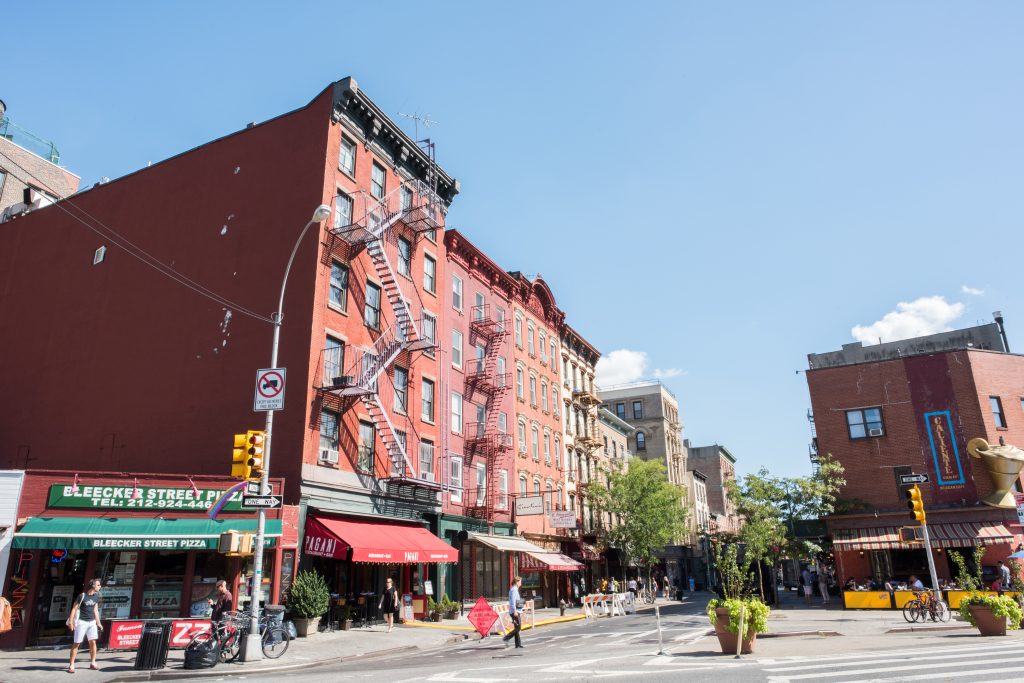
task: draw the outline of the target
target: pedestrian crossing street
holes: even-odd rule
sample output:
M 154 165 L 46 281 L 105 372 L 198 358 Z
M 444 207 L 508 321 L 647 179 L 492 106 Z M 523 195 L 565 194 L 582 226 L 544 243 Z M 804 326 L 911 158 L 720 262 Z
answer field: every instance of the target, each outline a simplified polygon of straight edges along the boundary
M 882 683 L 912 681 L 952 680 L 963 681 L 1024 681 L 1024 652 L 1017 641 L 994 642 L 988 639 L 982 644 L 974 639 L 974 644 L 895 650 L 885 650 L 874 653 L 758 659 L 756 663 L 770 683 L 787 683 L 791 681 L 827 681 L 839 683 Z

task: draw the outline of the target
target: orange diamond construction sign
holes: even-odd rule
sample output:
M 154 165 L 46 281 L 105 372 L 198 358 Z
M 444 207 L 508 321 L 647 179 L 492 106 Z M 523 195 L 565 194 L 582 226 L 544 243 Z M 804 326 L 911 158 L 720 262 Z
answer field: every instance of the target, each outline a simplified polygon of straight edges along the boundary
M 489 605 L 485 598 L 481 596 L 477 602 L 467 615 L 468 620 L 476 629 L 482 637 L 486 636 L 495 622 L 499 618 L 494 609 Z

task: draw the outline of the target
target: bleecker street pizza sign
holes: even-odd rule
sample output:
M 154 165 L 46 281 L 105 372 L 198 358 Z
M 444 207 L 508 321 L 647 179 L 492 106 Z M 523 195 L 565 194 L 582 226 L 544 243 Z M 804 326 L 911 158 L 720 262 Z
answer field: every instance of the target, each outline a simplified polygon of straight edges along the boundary
M 216 489 L 198 489 L 198 498 L 190 487 L 182 488 L 135 486 L 91 485 L 80 484 L 76 487 L 71 485 L 50 485 L 47 507 L 56 508 L 130 509 L 152 510 L 157 509 L 206 511 L 224 492 Z M 242 492 L 236 492 L 228 501 L 224 511 L 242 511 Z M 133 493 L 137 489 L 139 496 L 133 499 Z

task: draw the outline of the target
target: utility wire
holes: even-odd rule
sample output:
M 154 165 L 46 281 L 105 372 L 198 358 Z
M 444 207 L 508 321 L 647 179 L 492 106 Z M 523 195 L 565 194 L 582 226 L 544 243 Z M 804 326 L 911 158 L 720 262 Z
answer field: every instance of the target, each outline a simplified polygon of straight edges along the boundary
M 164 263 L 70 200 L 44 184 L 39 182 L 51 194 L 60 200 L 54 204 L 72 218 L 102 238 L 110 241 L 141 262 L 168 278 L 219 304 L 239 313 L 267 323 L 274 324 L 273 318 L 258 313 L 211 290 Z M 105 234 L 68 209 L 66 203 L 89 218 L 110 234 Z M 19 169 L 27 175 L 32 175 L 29 171 L 1 151 L 0 157 Z M 32 185 L 39 181 L 31 182 L 8 170 L 8 174 L 27 185 Z

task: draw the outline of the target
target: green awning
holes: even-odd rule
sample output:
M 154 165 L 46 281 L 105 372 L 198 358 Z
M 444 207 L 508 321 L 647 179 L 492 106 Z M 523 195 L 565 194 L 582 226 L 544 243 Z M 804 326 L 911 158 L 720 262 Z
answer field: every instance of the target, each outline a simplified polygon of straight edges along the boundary
M 150 550 L 217 550 L 219 534 L 229 531 L 256 533 L 256 519 L 223 519 L 213 520 L 202 518 L 178 519 L 121 518 L 34 517 L 14 534 L 13 548 L 42 549 Z M 266 520 L 265 533 L 265 546 L 272 546 L 275 538 L 282 535 L 282 520 Z

